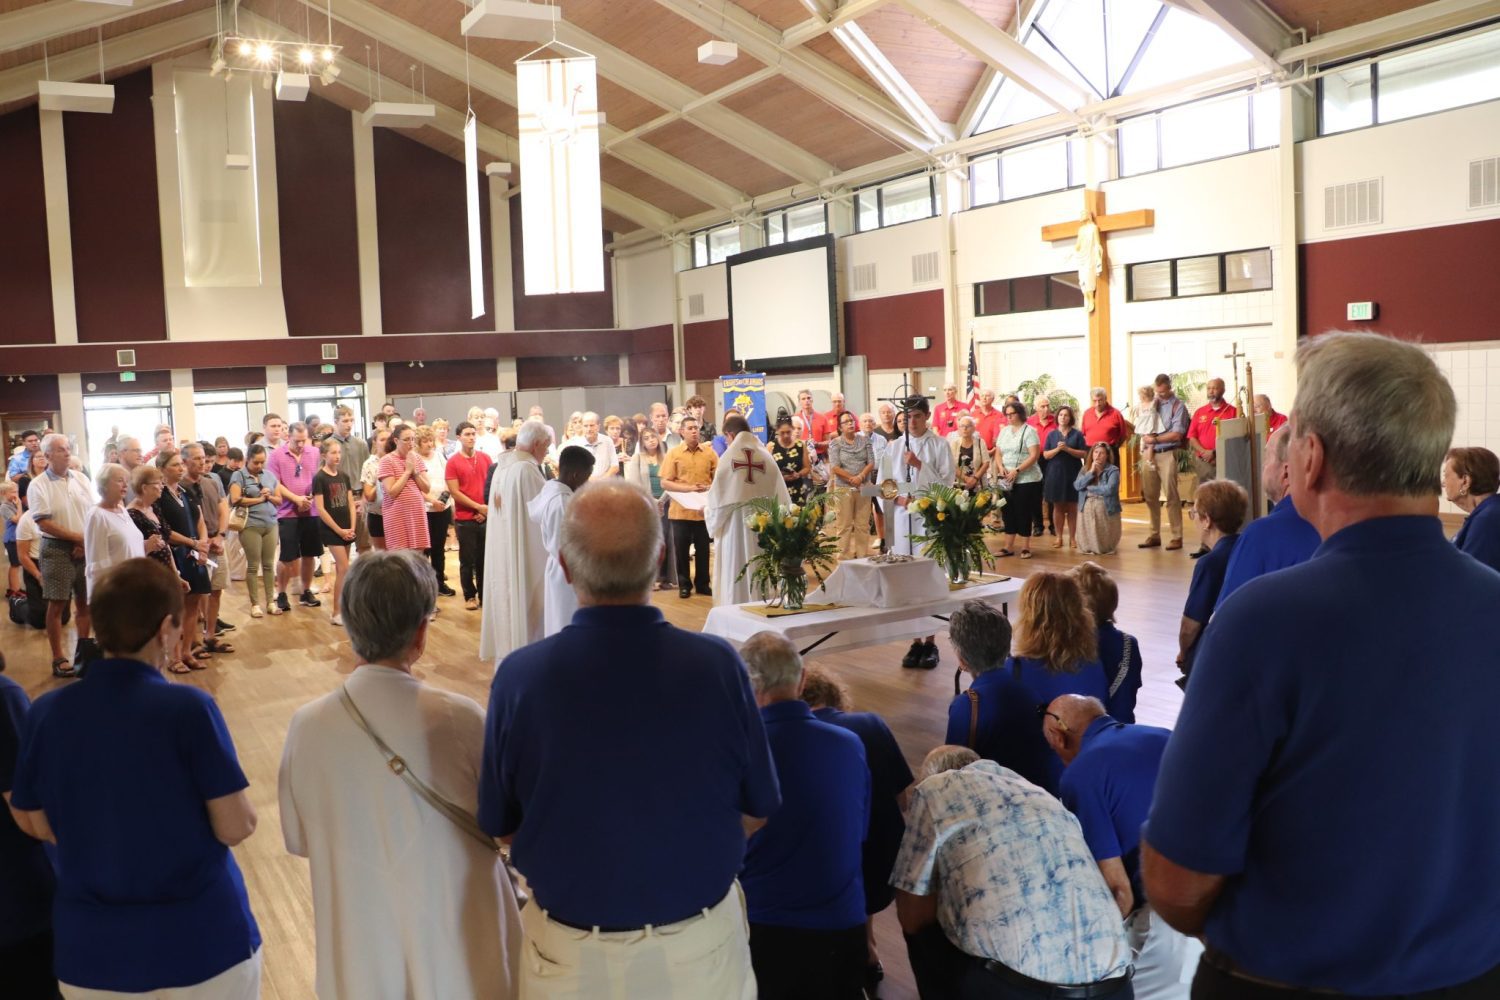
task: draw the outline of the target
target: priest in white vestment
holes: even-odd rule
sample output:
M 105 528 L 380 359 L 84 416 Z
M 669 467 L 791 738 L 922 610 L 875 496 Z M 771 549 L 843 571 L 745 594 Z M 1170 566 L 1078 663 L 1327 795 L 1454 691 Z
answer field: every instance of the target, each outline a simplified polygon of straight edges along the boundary
M 518 432 L 516 447 L 507 453 L 515 457 L 496 470 L 490 494 L 491 512 L 487 529 L 480 646 L 480 658 L 497 663 L 508 653 L 543 637 L 544 579 L 545 556 L 540 533 L 529 517 L 528 505 L 541 491 L 545 483 L 539 464 L 546 456 L 551 440 L 545 425 L 527 421 Z
M 906 423 L 909 434 L 890 440 L 881 459 L 879 481 L 895 480 L 902 495 L 894 501 L 894 553 L 920 556 L 921 541 L 913 542 L 910 536 L 923 534 L 921 520 L 907 512 L 907 497 L 935 484 L 951 485 L 954 480 L 953 452 L 948 443 L 929 428 L 930 409 L 926 397 L 915 397 L 908 404 Z M 901 663 L 905 667 L 935 668 L 939 661 L 939 654 L 932 635 L 915 641 Z
M 787 486 L 773 458 L 757 436 L 751 433 L 744 417 L 732 412 L 724 421 L 723 434 L 728 441 L 705 499 L 705 517 L 714 548 L 712 583 L 714 605 L 747 603 L 753 599 L 749 576 L 737 579 L 743 567 L 759 550 L 757 535 L 746 525 L 743 503 L 754 498 L 776 497 L 779 503 L 790 506 L 791 501 Z
M 568 625 L 579 605 L 576 594 L 559 560 L 562 521 L 574 492 L 588 482 L 594 467 L 594 455 L 587 449 L 571 445 L 563 449 L 558 459 L 559 475 L 557 479 L 547 481 L 542 490 L 528 505 L 529 516 L 540 531 L 542 544 L 546 554 L 544 617 L 544 634 L 550 636 Z
M 297 710 L 287 731 L 277 784 L 282 830 L 288 852 L 309 859 L 316 943 L 316 995 L 325 998 L 405 998 L 425 1000 L 477 997 L 511 1000 L 517 996 L 521 957 L 521 922 L 510 876 L 480 831 L 466 829 L 390 771 L 370 732 L 403 758 L 411 772 L 465 815 L 476 814 L 486 711 L 469 698 L 424 683 L 410 672 L 423 655 L 437 596 L 437 580 L 420 552 L 372 550 L 353 562 L 342 590 L 342 617 L 359 665 L 341 688 Z

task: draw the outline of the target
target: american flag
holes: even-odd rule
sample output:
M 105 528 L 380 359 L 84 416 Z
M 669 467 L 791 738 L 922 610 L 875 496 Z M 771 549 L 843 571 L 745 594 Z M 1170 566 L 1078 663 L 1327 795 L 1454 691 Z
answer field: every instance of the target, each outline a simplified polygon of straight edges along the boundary
M 968 363 L 966 381 L 967 397 L 969 406 L 973 407 L 977 404 L 981 390 L 974 343 L 971 335 L 968 356 Z

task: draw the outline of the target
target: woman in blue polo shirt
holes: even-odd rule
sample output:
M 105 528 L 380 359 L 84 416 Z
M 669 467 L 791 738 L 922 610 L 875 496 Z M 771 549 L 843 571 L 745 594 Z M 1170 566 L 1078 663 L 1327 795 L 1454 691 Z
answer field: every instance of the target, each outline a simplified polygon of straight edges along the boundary
M 1204 546 L 1210 550 L 1195 563 L 1180 627 L 1177 663 L 1183 675 L 1178 684 L 1183 685 L 1191 671 L 1199 640 L 1218 601 L 1232 554 L 1249 508 L 1248 494 L 1238 483 L 1226 480 L 1214 480 L 1199 486 L 1195 495 L 1192 517 L 1201 530 Z
M 105 654 L 78 683 L 40 696 L 30 713 L 15 770 L 11 804 L 19 826 L 33 837 L 56 844 L 59 864 L 53 916 L 57 975 L 64 988 L 130 994 L 172 989 L 174 997 L 259 998 L 261 940 L 241 875 L 228 848 L 248 838 L 257 821 L 227 728 L 211 696 L 195 687 L 168 683 L 160 669 L 173 658 L 184 620 L 184 598 L 178 577 L 155 560 L 135 558 L 108 569 L 96 583 L 89 600 L 96 634 Z
M 1500 458 L 1488 449 L 1478 447 L 1452 448 L 1446 456 L 1442 471 L 1442 485 L 1445 498 L 1465 512 L 1467 518 L 1453 541 L 1459 549 L 1500 572 L 1500 502 L 1496 499 L 1500 484 Z

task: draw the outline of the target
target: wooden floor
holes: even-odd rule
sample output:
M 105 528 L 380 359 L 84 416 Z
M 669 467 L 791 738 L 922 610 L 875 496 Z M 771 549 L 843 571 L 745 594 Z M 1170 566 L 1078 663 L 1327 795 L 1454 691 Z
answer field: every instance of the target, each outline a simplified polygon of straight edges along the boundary
M 255 835 L 235 851 L 264 937 L 264 998 L 303 1000 L 313 995 L 314 945 L 311 893 L 306 862 L 284 852 L 276 798 L 276 777 L 285 730 L 294 709 L 334 688 L 355 666 L 348 639 L 328 621 L 327 610 L 296 609 L 288 616 L 251 621 L 242 583 L 225 597 L 222 616 L 239 627 L 227 636 L 238 649 L 208 671 L 184 678 L 216 696 L 233 735 L 261 823 Z M 1193 564 L 1184 551 L 1138 550 L 1135 544 L 1145 536 L 1145 507 L 1127 504 L 1121 552 L 1097 559 L 1113 573 L 1122 590 L 1118 624 L 1141 641 L 1146 678 L 1139 700 L 1138 721 L 1171 726 L 1182 700 L 1174 683 L 1177 627 Z M 956 660 L 941 636 L 942 665 L 933 672 L 901 670 L 904 643 L 814 658 L 848 683 L 859 710 L 877 711 L 888 721 L 913 767 L 943 737 Z M 476 659 L 479 613 L 465 611 L 459 599 L 443 599 L 427 655 L 415 672 L 425 680 L 485 703 L 492 668 Z M 45 635 L 4 622 L 0 624 L 0 640 L 11 674 L 34 697 L 61 683 L 50 679 Z M 889 1000 L 914 1000 L 916 995 L 892 907 L 877 918 L 878 942 L 887 977 L 878 995 Z M 1049 548 L 1051 538 L 1042 538 L 1034 560 L 1001 559 L 999 571 L 1019 576 L 1044 568 L 1069 568 L 1084 557 Z M 707 598 L 680 599 L 673 594 L 657 596 L 657 603 L 675 625 L 699 630 L 710 606 Z M 456 572 L 456 553 L 450 553 L 449 572 Z

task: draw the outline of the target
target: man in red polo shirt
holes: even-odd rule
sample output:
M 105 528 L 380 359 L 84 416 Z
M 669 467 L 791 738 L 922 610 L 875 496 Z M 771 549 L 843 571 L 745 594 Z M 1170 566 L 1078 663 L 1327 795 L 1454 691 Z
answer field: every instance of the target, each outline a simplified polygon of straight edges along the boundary
M 477 430 L 469 421 L 463 421 L 456 429 L 461 448 L 447 460 L 445 475 L 447 488 L 455 502 L 455 531 L 459 545 L 459 578 L 467 610 L 478 610 L 483 589 L 484 554 L 486 542 L 486 517 L 488 509 L 485 485 L 492 459 L 485 452 L 476 450 Z
M 1109 445 L 1112 451 L 1114 464 L 1119 465 L 1120 450 L 1133 432 L 1133 427 L 1120 411 L 1109 403 L 1107 390 L 1102 387 L 1095 387 L 1091 393 L 1093 404 L 1082 416 L 1081 429 L 1088 447 L 1101 443 Z
M 1027 422 L 1036 430 L 1039 442 L 1045 451 L 1048 434 L 1058 426 L 1051 409 L 1050 397 L 1040 393 L 1034 399 L 1033 411 Z M 1045 530 L 1055 535 L 1054 504 L 1047 502 L 1038 508 L 1035 522 L 1032 528 L 1032 536 L 1039 536 L 1043 535 L 1045 519 Z M 1045 473 L 1046 459 L 1040 459 L 1039 466 Z
M 839 435 L 839 421 L 846 408 L 845 403 L 845 396 L 840 392 L 834 391 L 831 395 L 831 409 L 822 417 L 823 423 L 824 436 L 818 440 L 818 449 L 821 456 L 826 457 L 828 441 Z M 856 413 L 856 425 L 859 417 Z
M 958 417 L 970 410 L 968 403 L 958 399 L 958 386 L 950 382 L 943 387 L 944 399 L 934 409 L 931 427 L 941 437 L 946 438 L 956 430 Z M 978 422 L 976 414 L 976 430 Z
M 1235 418 L 1238 411 L 1224 399 L 1226 388 L 1223 380 L 1216 378 L 1209 381 L 1206 388 L 1208 402 L 1193 413 L 1188 434 L 1188 445 L 1193 466 L 1200 483 L 1211 481 L 1216 477 L 1217 467 L 1216 462 L 1217 420 Z M 1190 555 L 1196 559 L 1210 550 L 1201 543 L 1199 549 Z
M 1264 394 L 1256 394 L 1254 398 L 1254 411 L 1257 416 L 1266 416 L 1268 437 L 1288 422 L 1288 417 L 1274 410 L 1273 406 L 1268 396 Z
M 802 419 L 802 429 L 798 439 L 812 443 L 815 447 L 820 446 L 825 447 L 829 436 L 826 418 L 814 409 L 811 390 L 803 389 L 798 393 L 798 408 L 797 415 Z
M 985 442 L 987 449 L 992 451 L 998 434 L 1004 425 L 1005 419 L 1002 413 L 994 406 L 995 394 L 992 390 L 982 390 L 979 401 L 971 412 L 976 424 L 976 430 Z

